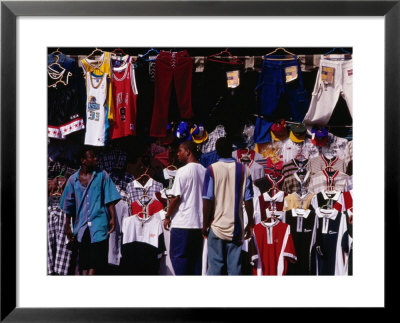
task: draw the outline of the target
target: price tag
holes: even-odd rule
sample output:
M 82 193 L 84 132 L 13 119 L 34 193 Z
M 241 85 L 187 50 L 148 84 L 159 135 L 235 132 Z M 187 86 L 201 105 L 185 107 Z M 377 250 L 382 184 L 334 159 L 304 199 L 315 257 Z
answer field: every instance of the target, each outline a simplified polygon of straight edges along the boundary
M 227 74 L 227 84 L 228 88 L 235 88 L 239 86 L 240 84 L 240 71 L 238 70 L 234 71 L 229 71 L 225 74 Z
M 335 68 L 332 67 L 322 66 L 321 77 L 322 82 L 325 84 L 327 84 L 332 85 L 334 81 Z
M 285 70 L 286 79 L 286 83 L 288 83 L 296 79 L 297 79 L 298 75 L 297 66 L 289 66 L 291 67 L 286 67 Z

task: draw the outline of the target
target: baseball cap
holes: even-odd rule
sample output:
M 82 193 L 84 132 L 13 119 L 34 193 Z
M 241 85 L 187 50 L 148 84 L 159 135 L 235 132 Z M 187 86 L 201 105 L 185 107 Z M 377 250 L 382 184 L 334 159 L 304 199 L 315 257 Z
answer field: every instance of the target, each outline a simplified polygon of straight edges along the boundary
M 307 130 L 304 124 L 293 124 L 291 127 L 290 135 L 290 139 L 294 142 L 296 143 L 300 143 L 304 141 L 306 136 Z
M 314 127 L 311 129 L 312 137 L 312 143 L 316 146 L 324 146 L 327 144 L 328 138 L 328 131 L 323 127 Z
M 190 132 L 190 129 L 188 123 L 184 121 L 181 121 L 176 128 L 175 133 L 175 137 L 179 139 L 178 140 L 180 143 L 186 141 L 191 140 L 192 136 Z
M 288 135 L 287 130 L 286 123 L 284 119 L 280 119 L 271 125 L 271 136 L 274 142 L 275 141 L 280 141 L 286 139 Z
M 190 134 L 192 135 L 192 140 L 197 144 L 199 144 L 207 140 L 208 138 L 208 133 L 205 129 L 203 125 L 201 123 L 198 125 L 194 124 L 190 130 Z

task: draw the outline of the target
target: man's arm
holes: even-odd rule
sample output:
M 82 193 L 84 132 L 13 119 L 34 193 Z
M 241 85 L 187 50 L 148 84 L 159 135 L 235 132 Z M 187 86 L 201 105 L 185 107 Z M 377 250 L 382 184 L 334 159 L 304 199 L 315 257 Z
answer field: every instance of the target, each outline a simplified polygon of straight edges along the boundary
M 112 233 L 115 229 L 116 223 L 115 212 L 115 208 L 114 203 L 108 203 L 107 206 L 108 212 L 110 215 L 109 225 L 109 229 L 108 234 Z
M 208 230 L 211 224 L 213 216 L 212 218 L 212 216 L 213 200 L 203 198 L 203 223 L 202 234 L 204 238 L 207 238 L 208 234 Z
M 181 202 L 181 200 L 180 196 L 174 196 L 170 201 L 166 216 L 165 215 L 164 227 L 167 231 L 169 227 L 171 222 L 171 218 L 172 214 L 174 214 L 178 208 Z

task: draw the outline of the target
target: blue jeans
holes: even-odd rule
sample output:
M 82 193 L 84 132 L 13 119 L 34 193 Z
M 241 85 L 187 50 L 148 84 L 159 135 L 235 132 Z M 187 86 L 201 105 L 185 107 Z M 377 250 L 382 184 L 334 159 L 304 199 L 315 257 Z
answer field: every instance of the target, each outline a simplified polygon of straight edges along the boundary
M 201 275 L 202 264 L 202 260 L 203 238 L 201 234 L 201 229 L 192 229 L 172 228 L 170 236 L 170 257 L 172 265 L 174 269 L 175 275 Z
M 210 228 L 207 240 L 208 254 L 208 266 L 207 275 L 222 275 L 226 266 L 227 274 L 230 275 L 241 275 L 241 255 L 242 245 L 236 244 L 232 242 L 223 240 L 217 237 Z
M 276 60 L 276 61 L 264 59 L 256 90 L 259 96 L 260 112 L 263 116 L 269 117 L 273 121 L 286 116 L 281 114 L 281 111 L 277 111 L 278 103 L 284 95 L 291 108 L 291 118 L 293 121 L 302 122 L 309 107 L 309 102 L 306 91 L 304 87 L 300 66 L 296 57 L 293 60 L 283 61 Z M 296 67 L 297 71 L 297 79 L 291 81 L 286 84 L 286 69 L 292 67 Z M 274 58 L 271 54 L 268 58 Z

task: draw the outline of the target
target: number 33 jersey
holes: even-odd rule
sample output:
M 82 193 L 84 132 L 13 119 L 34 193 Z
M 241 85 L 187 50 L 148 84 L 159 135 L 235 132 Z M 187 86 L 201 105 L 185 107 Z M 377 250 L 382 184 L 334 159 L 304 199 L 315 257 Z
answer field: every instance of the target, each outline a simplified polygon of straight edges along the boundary
M 110 138 L 115 139 L 132 135 L 136 135 L 136 115 L 137 109 L 136 104 L 136 100 L 138 92 L 136 87 L 135 74 L 133 66 L 129 61 L 121 66 L 112 69 L 112 86 L 113 104 L 115 111 L 115 116 L 110 125 Z
M 107 117 L 109 108 L 108 103 L 109 74 L 105 73 L 96 76 L 93 72 L 87 72 L 86 75 L 87 100 L 86 105 L 86 122 L 85 145 L 100 146 L 105 146 L 107 141 L 108 125 L 108 119 Z

